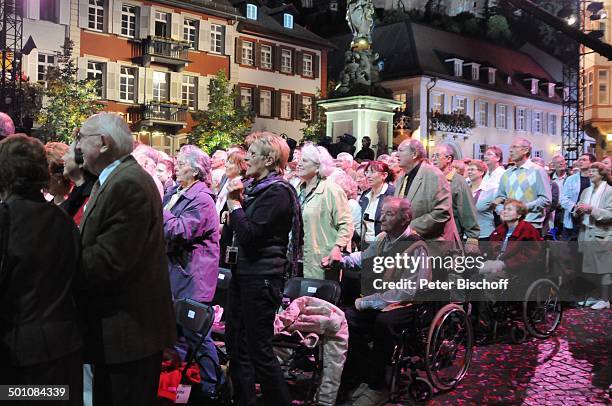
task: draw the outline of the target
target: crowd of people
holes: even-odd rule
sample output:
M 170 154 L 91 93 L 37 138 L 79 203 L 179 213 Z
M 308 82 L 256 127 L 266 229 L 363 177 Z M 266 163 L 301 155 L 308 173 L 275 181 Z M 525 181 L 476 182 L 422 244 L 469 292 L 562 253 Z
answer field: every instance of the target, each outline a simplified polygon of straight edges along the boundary
M 598 161 L 592 154 L 584 153 L 569 170 L 562 155 L 555 155 L 549 164 L 533 157 L 530 140 L 516 137 L 510 148 L 507 166 L 500 147 L 488 146 L 483 159 L 459 159 L 449 145 L 437 145 L 429 157 L 420 140 L 406 139 L 393 153 L 376 156 L 366 136 L 359 152 L 306 143 L 298 145 L 270 132 L 251 133 L 243 144 L 216 151 L 210 156 L 195 146 L 185 144 L 174 157 L 134 142 L 128 125 L 117 114 L 99 113 L 87 119 L 74 133 L 73 143 L 42 142 L 23 134 L 15 134 L 7 115 L 0 117 L 0 245 L 2 252 L 0 274 L 0 348 L 8 354 L 0 370 L 0 382 L 14 384 L 70 384 L 70 394 L 91 391 L 94 405 L 155 404 L 163 349 L 171 347 L 184 357 L 187 349 L 202 341 L 197 357 L 204 396 L 213 397 L 220 381 L 217 354 L 213 338 L 179 328 L 176 324 L 171 301 L 185 298 L 208 304 L 213 300 L 220 266 L 232 269 L 226 318 L 227 346 L 231 361 L 230 373 L 236 405 L 256 405 L 258 382 L 265 405 L 290 405 L 290 395 L 273 348 L 273 326 L 287 276 L 340 280 L 344 272 L 343 297 L 349 329 L 349 348 L 343 383 L 358 385 L 349 400 L 356 406 L 377 405 L 388 397 L 384 369 L 391 356 L 393 326 L 408 317 L 409 310 L 401 305 L 413 299 L 413 291 L 372 292 L 357 281 L 351 285 L 349 269 L 359 269 L 367 259 L 391 251 L 398 244 L 417 244 L 415 250 L 436 250 L 423 243 L 442 241 L 465 253 L 479 253 L 479 245 L 491 241 L 495 250 L 481 274 L 491 280 L 516 271 L 529 260 L 527 252 L 518 252 L 514 241 L 539 241 L 545 238 L 578 242 L 583 259 L 580 269 L 601 292 L 581 303 L 596 309 L 610 308 L 612 277 L 612 199 L 611 156 Z M 416 275 L 430 278 L 431 270 L 424 267 Z M 83 404 L 81 396 L 71 396 L 69 404 Z M 83 385 L 83 363 L 87 366 Z

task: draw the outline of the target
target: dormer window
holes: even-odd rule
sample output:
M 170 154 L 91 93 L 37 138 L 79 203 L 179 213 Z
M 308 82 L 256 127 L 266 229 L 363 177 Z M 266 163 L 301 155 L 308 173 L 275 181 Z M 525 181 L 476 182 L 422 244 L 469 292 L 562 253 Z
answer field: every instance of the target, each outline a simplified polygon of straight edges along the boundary
M 534 95 L 537 95 L 538 93 L 538 86 L 539 80 L 534 78 L 528 78 L 530 79 L 525 79 L 525 80 L 530 82 L 530 93 Z
M 550 82 L 547 84 L 548 88 L 548 96 L 549 98 L 553 98 L 555 95 L 556 84 L 554 83 L 550 83 Z
M 246 16 L 248 19 L 257 20 L 257 6 L 253 4 L 247 4 L 246 12 Z
M 463 60 L 456 58 L 453 58 L 445 60 L 445 62 L 449 62 L 453 63 L 453 68 L 454 76 L 457 77 L 462 77 L 463 75 Z
M 293 29 L 293 15 L 285 13 L 284 15 L 283 22 L 284 27 L 289 29 Z
M 512 85 L 512 77 L 509 75 L 508 74 L 507 81 L 507 85 L 510 86 Z
M 488 69 L 487 67 L 488 72 L 487 83 L 490 85 L 494 85 L 496 81 L 495 80 L 496 73 L 497 69 L 489 67 Z
M 471 68 L 471 79 L 475 81 L 479 81 L 480 77 L 480 64 L 475 63 L 473 62 L 472 62 L 464 64 L 467 66 L 469 65 Z

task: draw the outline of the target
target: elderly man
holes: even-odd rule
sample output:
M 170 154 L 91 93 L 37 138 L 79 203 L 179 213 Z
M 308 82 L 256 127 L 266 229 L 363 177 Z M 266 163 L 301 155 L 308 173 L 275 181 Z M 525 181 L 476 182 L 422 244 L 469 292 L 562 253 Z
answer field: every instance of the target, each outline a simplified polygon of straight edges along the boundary
M 546 219 L 547 211 L 552 201 L 550 182 L 545 169 L 532 162 L 530 158 L 532 150 L 532 146 L 530 141 L 524 138 L 517 138 L 512 144 L 510 148 L 510 159 L 516 164 L 506 171 L 501 178 L 497 196 L 492 204 L 499 205 L 508 199 L 513 199 L 521 201 L 525 203 L 529 211 L 525 219 L 541 232 L 546 228 L 544 223 Z
M 592 163 L 596 162 L 595 156 L 589 153 L 585 153 L 580 156 L 577 161 L 578 165 L 580 171 L 567 177 L 562 188 L 559 200 L 559 204 L 564 211 L 562 239 L 568 241 L 576 241 L 578 236 L 579 225 L 575 225 L 573 221 L 572 214 L 574 207 L 577 203 L 581 193 L 591 185 L 589 174 L 589 169 Z
M 0 112 L 0 141 L 6 137 L 15 133 L 15 127 L 13 121 L 10 116 L 9 117 L 6 113 Z
M 98 176 L 98 180 L 94 186 L 81 223 L 82 259 L 81 279 L 78 284 L 78 301 L 85 326 L 86 356 L 94 367 L 93 405 L 128 405 L 156 403 L 162 350 L 174 343 L 176 336 L 174 314 L 172 306 L 163 233 L 163 222 L 161 201 L 153 179 L 138 164 L 131 154 L 133 146 L 131 132 L 121 116 L 109 113 L 99 113 L 86 120 L 76 138 L 76 150 L 83 155 L 85 169 Z
M 505 171 L 504 167 L 502 166 L 503 158 L 503 151 L 497 146 L 491 146 L 486 149 L 483 159 L 484 162 L 487 166 L 487 171 L 484 176 L 482 182 L 482 186 L 483 190 L 488 191 L 493 190 L 497 192 L 501 178 Z
M 416 269 L 404 270 L 401 275 L 391 275 L 396 269 L 387 270 L 383 273 L 375 273 L 373 265 L 376 257 L 393 257 L 399 253 L 406 253 L 413 256 L 427 256 L 428 252 L 423 240 L 410 226 L 412 219 L 412 210 L 409 200 L 397 197 L 388 197 L 383 204 L 381 222 L 382 231 L 366 251 L 353 253 L 343 258 L 343 267 L 361 268 L 363 297 L 356 299 L 354 308 L 346 309 L 345 314 L 349 327 L 349 351 L 343 379 L 345 384 L 365 382 L 353 393 L 352 406 L 373 406 L 382 404 L 388 400 L 389 393 L 385 380 L 385 370 L 391 359 L 394 346 L 393 336 L 400 326 L 408 324 L 414 319 L 414 308 L 406 305 L 415 298 L 416 289 L 407 289 L 381 290 L 376 288 L 375 279 L 393 280 L 410 279 L 418 286 L 418 279 L 430 279 L 430 269 L 423 265 Z M 330 258 L 324 258 L 322 265 L 327 266 Z
M 450 183 L 452 192 L 452 204 L 454 221 L 460 238 L 466 238 L 468 243 L 477 246 L 480 230 L 477 220 L 477 213 L 470 189 L 464 177 L 457 173 L 456 169 L 452 165 L 454 158 L 454 152 L 448 144 L 436 145 L 432 158 L 432 162 L 445 176 Z
M 400 161 L 399 165 L 404 171 L 405 175 L 400 177 L 396 185 L 395 195 L 406 198 L 411 202 L 413 214 L 411 228 L 426 240 L 439 240 L 459 242 L 458 234 L 453 217 L 451 189 L 449 183 L 440 170 L 425 162 L 426 152 L 421 142 L 415 139 L 407 139 L 401 143 L 398 149 Z

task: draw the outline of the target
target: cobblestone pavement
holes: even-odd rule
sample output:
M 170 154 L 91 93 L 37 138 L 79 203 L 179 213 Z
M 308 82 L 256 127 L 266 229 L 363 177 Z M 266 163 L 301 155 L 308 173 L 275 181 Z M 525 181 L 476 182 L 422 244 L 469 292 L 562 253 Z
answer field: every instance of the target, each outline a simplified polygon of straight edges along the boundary
M 426 405 L 611 405 L 609 388 L 612 383 L 612 365 L 609 360 L 612 350 L 612 310 L 597 311 L 583 308 L 567 310 L 564 314 L 562 323 L 556 335 L 546 340 L 531 339 L 521 344 L 512 344 L 505 340 L 503 342 L 475 348 L 472 366 L 461 384 L 450 392 L 436 394 Z

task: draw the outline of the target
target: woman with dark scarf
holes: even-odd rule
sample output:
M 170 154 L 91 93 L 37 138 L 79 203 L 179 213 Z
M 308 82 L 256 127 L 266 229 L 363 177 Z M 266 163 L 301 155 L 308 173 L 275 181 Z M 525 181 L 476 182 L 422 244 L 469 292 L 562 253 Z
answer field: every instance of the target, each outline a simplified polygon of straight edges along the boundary
M 255 382 L 260 382 L 264 405 L 272 406 L 288 406 L 291 402 L 285 381 L 272 347 L 274 316 L 281 303 L 285 278 L 295 275 L 303 241 L 300 209 L 295 189 L 283 179 L 283 172 L 288 159 L 289 149 L 285 141 L 278 135 L 268 132 L 252 133 L 247 139 L 249 149 L 246 158 L 248 165 L 246 176 L 249 180 L 243 184 L 239 178 L 232 179 L 228 185 L 228 196 L 229 222 L 223 230 L 223 238 L 228 244 L 226 259 L 232 269 L 232 278 L 230 284 L 227 329 L 227 344 L 231 359 L 231 376 L 235 394 L 235 405 L 256 405 Z

